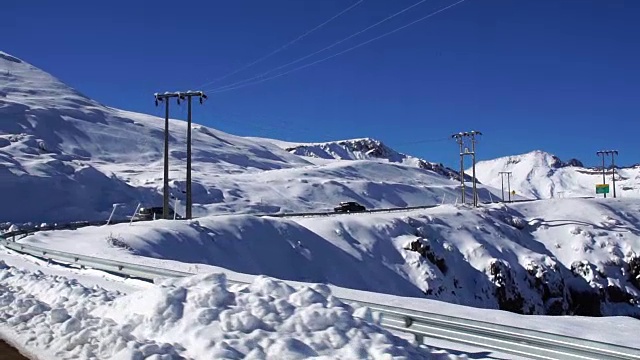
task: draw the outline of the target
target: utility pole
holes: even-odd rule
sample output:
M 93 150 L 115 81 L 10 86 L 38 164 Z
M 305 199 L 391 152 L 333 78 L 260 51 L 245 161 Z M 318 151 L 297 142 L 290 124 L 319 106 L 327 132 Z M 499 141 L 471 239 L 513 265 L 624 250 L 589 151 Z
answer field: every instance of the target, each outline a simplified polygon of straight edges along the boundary
M 605 175 L 605 155 L 611 155 L 612 180 L 613 190 L 613 197 L 616 198 L 616 194 L 615 177 L 616 173 L 615 166 L 615 156 L 619 154 L 617 150 L 602 150 L 595 153 L 599 156 L 602 156 L 603 178 L 603 184 L 606 184 Z M 606 193 L 604 193 L 604 197 L 606 198 Z
M 606 151 L 598 151 L 596 153 L 598 156 L 602 156 L 602 176 L 603 180 L 602 184 L 606 184 L 605 169 L 605 155 L 607 154 Z M 605 199 L 607 197 L 606 194 L 607 193 L 603 193 Z
M 187 132 L 187 152 L 186 187 L 186 200 L 185 219 L 192 219 L 192 178 L 191 174 L 192 166 L 192 143 L 191 138 L 192 116 L 192 97 L 197 96 L 199 99 L 200 104 L 202 104 L 204 99 L 208 97 L 201 91 L 188 91 L 179 93 L 181 99 L 186 98 L 188 102 L 187 123 L 188 121 Z
M 616 174 L 615 161 L 614 157 L 619 154 L 617 150 L 611 150 L 610 152 L 612 160 L 612 167 L 613 175 L 612 173 L 613 191 L 613 197 L 616 198 L 616 191 L 615 178 Z
M 177 98 L 177 103 L 180 104 L 180 100 L 188 99 L 187 154 L 187 160 L 186 191 L 187 203 L 185 211 L 186 219 L 192 219 L 192 205 L 191 162 L 192 158 L 191 153 L 191 136 L 192 112 L 191 101 L 194 96 L 198 97 L 201 104 L 208 97 L 201 91 L 189 91 L 185 92 L 174 92 L 172 93 L 166 92 L 162 94 L 158 93 L 154 93 L 156 106 L 161 102 L 165 101 L 165 120 L 164 143 L 164 169 L 163 192 L 163 219 L 169 219 L 169 196 L 170 196 L 168 183 L 169 181 L 169 152 L 168 148 L 169 132 L 169 98 Z
M 502 200 L 504 203 L 504 175 L 507 175 L 508 191 L 508 199 L 510 203 L 511 201 L 511 196 L 510 179 L 512 172 L 506 171 L 502 171 L 498 173 L 501 175 L 502 195 Z
M 165 115 L 164 138 L 164 161 L 163 190 L 163 219 L 169 219 L 169 184 L 168 186 L 169 178 L 169 108 L 169 99 L 174 97 L 179 98 L 179 94 L 165 92 L 164 94 L 154 93 L 155 101 L 155 105 L 158 106 L 160 102 L 165 102 Z
M 460 147 L 460 172 L 461 180 L 462 204 L 466 203 L 465 196 L 464 171 L 464 156 L 468 155 L 472 156 L 472 171 L 473 181 L 472 185 L 473 193 L 473 206 L 476 207 L 478 206 L 478 199 L 477 188 L 476 183 L 477 183 L 475 167 L 476 163 L 476 159 L 475 155 L 476 151 L 475 147 L 476 143 L 476 135 L 482 135 L 482 133 L 476 130 L 468 132 L 460 132 L 451 136 L 456 139 Z M 470 138 L 472 150 L 470 152 L 465 146 L 465 138 Z
M 465 189 L 464 172 L 463 145 L 464 147 L 463 133 L 456 133 L 458 134 L 453 134 L 452 137 L 456 139 L 460 147 L 459 155 L 460 157 L 460 169 L 461 193 L 461 200 L 464 205 L 465 203 Z
M 471 138 L 472 146 L 472 167 L 473 185 L 474 203 L 474 207 L 478 207 L 478 199 L 476 183 L 477 183 L 476 172 L 476 150 L 475 146 L 476 144 L 476 140 L 475 136 L 478 135 L 483 135 L 478 131 L 472 130 L 474 131 L 472 131 L 468 133 Z
M 499 173 L 501 177 L 501 181 L 502 199 L 503 203 L 505 199 L 504 194 L 504 175 L 509 173 L 504 171 L 503 171 L 499 172 Z
M 512 174 L 511 172 L 507 172 L 507 176 L 508 190 L 508 197 L 510 203 L 512 201 L 511 196 L 510 178 Z

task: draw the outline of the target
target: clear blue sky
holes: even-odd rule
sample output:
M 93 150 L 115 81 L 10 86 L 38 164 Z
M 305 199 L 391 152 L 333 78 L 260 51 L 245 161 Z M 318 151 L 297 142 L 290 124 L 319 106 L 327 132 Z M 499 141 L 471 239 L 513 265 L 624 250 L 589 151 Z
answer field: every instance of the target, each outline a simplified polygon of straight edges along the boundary
M 478 148 L 479 160 L 540 149 L 568 158 L 576 157 L 591 165 L 598 163 L 595 150 L 618 148 L 622 164 L 640 162 L 637 139 L 640 128 L 640 0 L 467 0 L 459 5 L 391 35 L 324 62 L 269 81 L 225 92 L 212 93 L 206 106 L 194 109 L 194 121 L 234 134 L 267 137 L 293 141 L 322 141 L 358 137 L 376 137 L 398 150 L 456 167 L 456 144 L 447 138 L 455 132 L 477 129 L 485 133 Z M 82 92 L 110 106 L 161 115 L 162 111 L 154 107 L 152 94 L 157 91 L 196 90 L 197 86 L 226 74 L 274 50 L 336 14 L 358 0 L 223 0 L 190 2 L 164 1 L 55 1 L 35 0 L 2 3 L 2 49 L 51 73 Z M 334 43 L 412 4 L 419 0 L 367 0 L 307 37 L 253 67 L 206 88 L 211 89 L 259 74 Z M 320 59 L 401 26 L 456 1 L 429 0 L 403 14 L 328 51 L 298 64 Z M 173 117 L 185 118 L 185 110 L 174 106 Z

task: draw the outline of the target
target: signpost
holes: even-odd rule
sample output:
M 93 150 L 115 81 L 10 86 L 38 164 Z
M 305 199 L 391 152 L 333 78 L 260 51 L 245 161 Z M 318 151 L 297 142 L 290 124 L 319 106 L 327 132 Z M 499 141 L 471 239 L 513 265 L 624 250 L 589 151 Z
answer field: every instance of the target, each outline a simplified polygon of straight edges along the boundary
M 609 184 L 596 184 L 596 194 L 605 194 L 609 193 Z

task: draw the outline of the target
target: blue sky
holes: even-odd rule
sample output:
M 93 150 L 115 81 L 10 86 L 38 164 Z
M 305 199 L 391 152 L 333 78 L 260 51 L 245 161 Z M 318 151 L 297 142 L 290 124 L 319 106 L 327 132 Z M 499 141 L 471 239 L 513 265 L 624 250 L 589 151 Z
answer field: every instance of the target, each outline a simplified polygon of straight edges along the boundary
M 620 151 L 620 163 L 640 163 L 637 140 L 640 125 L 640 1 L 626 0 L 467 0 L 424 21 L 339 56 L 278 78 L 225 92 L 212 93 L 215 88 L 260 74 L 323 48 L 420 1 L 416 0 L 367 0 L 291 46 L 256 65 L 205 88 L 211 97 L 206 105 L 194 108 L 194 121 L 237 135 L 269 137 L 291 141 L 322 141 L 359 137 L 376 137 L 399 151 L 456 166 L 456 143 L 448 138 L 453 132 L 477 130 L 485 133 L 478 146 L 479 160 L 542 149 L 566 159 L 576 157 L 591 165 L 598 164 L 597 150 L 613 148 Z M 44 69 L 84 93 L 108 105 L 141 112 L 163 115 L 153 104 L 153 92 L 195 89 L 200 85 L 227 74 L 267 54 L 339 13 L 358 0 L 251 0 L 186 2 L 166 1 L 50 1 L 12 1 L 2 5 L 2 50 Z M 404 25 L 457 1 L 428 0 L 383 24 L 296 65 L 301 65 L 336 53 Z M 172 117 L 184 118 L 186 110 L 174 105 Z

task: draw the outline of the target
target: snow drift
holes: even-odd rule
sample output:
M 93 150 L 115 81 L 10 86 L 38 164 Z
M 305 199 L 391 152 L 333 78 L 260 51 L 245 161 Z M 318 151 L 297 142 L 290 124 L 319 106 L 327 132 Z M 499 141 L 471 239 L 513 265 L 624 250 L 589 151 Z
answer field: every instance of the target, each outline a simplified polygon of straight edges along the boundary
M 418 347 L 361 318 L 367 316 L 367 309 L 355 309 L 335 298 L 325 285 L 295 288 L 266 277 L 258 277 L 248 286 L 228 286 L 224 274 L 209 274 L 162 281 L 156 286 L 126 295 L 97 287 L 88 288 L 72 279 L 29 272 L 10 267 L 0 261 L 0 334 L 10 332 L 15 342 L 40 359 L 223 359 L 389 359 L 429 359 L 431 351 L 424 347 Z

